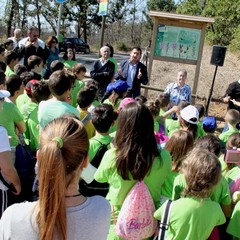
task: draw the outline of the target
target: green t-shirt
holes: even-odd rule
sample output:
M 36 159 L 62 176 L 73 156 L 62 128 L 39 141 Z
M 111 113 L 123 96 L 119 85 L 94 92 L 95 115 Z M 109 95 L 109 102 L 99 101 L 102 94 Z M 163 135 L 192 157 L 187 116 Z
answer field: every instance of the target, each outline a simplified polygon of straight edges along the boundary
M 225 143 L 226 143 L 231 135 L 235 133 L 239 133 L 239 130 L 236 128 L 232 128 L 228 130 L 227 131 L 222 133 L 219 135 L 219 139 L 223 141 Z
M 111 57 L 109 57 L 109 59 L 112 63 L 113 62 L 115 67 L 114 68 L 114 72 L 117 72 L 118 70 L 118 64 L 115 58 Z
M 85 85 L 86 84 L 82 81 L 77 79 L 75 83 L 75 85 L 72 89 L 71 95 L 72 101 L 71 105 L 74 107 L 77 107 L 77 97 L 78 93 Z
M 16 128 L 16 124 L 21 122 L 23 121 L 23 117 L 16 105 L 13 103 L 7 102 L 3 102 L 2 106 L 2 110 L 0 116 L 0 125 L 1 125 L 7 129 L 8 135 L 12 137 L 10 144 L 12 146 L 17 146 L 18 144 L 18 136 L 17 136 L 15 128 Z
M 102 143 L 103 144 L 108 145 L 109 149 L 110 147 L 110 143 L 112 138 L 108 135 L 96 135 L 92 138 L 91 138 L 89 142 L 90 142 L 89 151 L 89 161 L 91 162 L 92 160 L 96 154 Z
M 113 106 L 114 110 L 118 110 L 120 104 L 122 100 L 123 99 L 118 99 L 114 107 L 112 103 L 112 101 L 111 103 L 109 99 L 105 99 L 104 102 L 104 104 L 108 104 Z
M 210 196 L 211 200 L 220 203 L 218 204 L 228 205 L 231 203 L 231 199 L 229 189 L 228 184 L 225 178 L 222 176 L 218 184 L 213 188 L 211 193 Z M 186 182 L 185 178 L 183 174 L 181 174 L 177 176 L 174 181 L 172 199 L 175 200 L 181 198 L 181 194 L 187 185 Z
M 26 144 L 30 146 L 30 149 L 34 151 L 34 150 L 38 149 L 39 145 L 39 131 L 38 112 L 38 104 L 33 102 L 27 102 L 27 103 L 23 105 L 21 111 L 23 115 L 25 123 L 26 123 L 26 131 L 24 134 Z
M 227 232 L 233 236 L 237 238 L 240 238 L 240 200 L 235 206 L 229 223 L 227 228 Z
M 13 75 L 15 75 L 15 72 L 8 66 L 7 65 L 5 73 L 6 77 Z
M 169 224 L 169 228 L 166 232 L 166 239 L 183 240 L 206 240 L 209 236 L 215 226 L 223 224 L 226 220 L 224 215 L 219 204 L 209 199 L 201 199 L 186 197 L 188 198 L 182 198 L 172 202 L 171 207 Z M 160 221 L 163 214 L 163 209 L 165 208 L 166 202 L 154 213 L 154 217 Z
M 115 159 L 116 149 L 111 147 L 105 154 L 100 165 L 95 174 L 96 181 L 104 183 L 105 182 L 109 183 L 109 191 L 106 197 L 112 205 L 117 206 L 121 206 L 128 193 L 135 184 L 137 180 L 123 180 L 121 176 L 118 173 L 116 168 Z M 151 169 L 149 174 L 143 179 L 148 188 L 150 192 L 154 202 L 157 207 L 159 204 L 161 193 L 161 188 L 166 178 L 171 170 L 171 156 L 167 150 L 161 150 L 160 157 L 157 157 L 154 161 Z
M 20 109 L 21 111 L 22 106 L 29 101 L 30 101 L 30 99 L 26 93 L 24 91 L 24 93 L 18 96 L 16 100 L 16 104 L 19 110 Z
M 171 171 L 163 185 L 162 190 L 162 195 L 170 199 L 172 198 L 173 187 L 175 178 L 179 175 L 179 173 L 175 171 Z
M 198 138 L 201 137 L 205 136 L 206 134 L 202 127 L 202 122 L 198 121 L 197 126 L 198 124 L 197 133 Z
M 180 124 L 178 120 L 169 119 L 165 119 L 165 132 L 167 136 L 171 136 L 176 130 L 181 129 L 181 128 Z
M 79 118 L 80 116 L 80 114 L 78 110 L 66 102 L 60 101 L 54 99 L 50 99 L 46 101 L 42 101 L 39 103 L 38 114 L 38 119 L 40 127 L 40 130 L 44 128 L 49 122 L 67 113 L 71 113 L 75 115 Z
M 77 61 L 73 60 L 63 60 L 63 63 L 66 68 L 72 68 L 73 66 L 73 65 L 77 64 Z

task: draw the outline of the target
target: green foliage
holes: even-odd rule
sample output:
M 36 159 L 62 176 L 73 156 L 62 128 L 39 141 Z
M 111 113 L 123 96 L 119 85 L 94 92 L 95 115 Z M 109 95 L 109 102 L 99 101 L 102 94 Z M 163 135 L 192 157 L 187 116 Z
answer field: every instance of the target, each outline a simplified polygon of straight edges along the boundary
M 148 0 L 147 3 L 147 8 L 152 11 L 159 11 L 172 12 L 176 10 L 176 5 L 174 0 Z
M 116 47 L 118 50 L 126 52 L 129 51 L 129 46 L 128 48 L 124 42 L 119 42 L 121 43 L 118 43 Z

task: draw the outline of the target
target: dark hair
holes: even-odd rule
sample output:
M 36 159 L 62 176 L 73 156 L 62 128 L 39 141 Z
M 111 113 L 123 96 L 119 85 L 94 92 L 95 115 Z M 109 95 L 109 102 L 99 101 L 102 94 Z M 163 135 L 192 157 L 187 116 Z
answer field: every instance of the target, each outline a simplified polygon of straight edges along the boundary
M 193 124 L 188 122 L 182 118 L 180 116 L 180 123 L 181 127 L 186 128 L 192 135 L 195 140 L 197 136 L 197 134 L 198 125 L 197 124 Z
M 74 75 L 75 74 L 77 73 L 78 74 L 82 72 L 85 72 L 86 74 L 87 70 L 86 67 L 82 64 L 80 63 L 78 63 L 74 65 L 72 69 Z
M 85 86 L 88 87 L 95 86 L 98 90 L 99 86 L 99 83 L 97 81 L 93 80 L 88 80 L 90 81 L 87 81 Z
M 14 70 L 15 74 L 19 76 L 23 73 L 28 71 L 26 66 L 21 64 L 17 64 L 14 66 Z
M 158 98 L 160 102 L 160 108 L 162 108 L 167 107 L 170 102 L 170 95 L 166 93 L 161 93 Z
M 195 104 L 194 106 L 196 107 L 199 113 L 199 119 L 203 117 L 205 112 L 205 109 L 203 104 Z
M 52 73 L 49 79 L 49 84 L 48 82 L 49 88 L 53 96 L 59 96 L 63 95 L 66 91 L 71 89 L 72 85 L 72 83 L 71 76 L 67 72 L 63 70 L 58 70 L 60 71 L 54 71 L 56 72 Z
M 142 180 L 149 172 L 152 166 L 154 160 L 156 156 L 159 156 L 159 152 L 156 141 L 154 133 L 154 125 L 153 118 L 150 112 L 147 107 L 141 104 L 134 102 L 135 103 L 130 103 L 125 107 L 121 111 L 118 118 L 118 122 L 117 131 L 115 139 L 116 153 L 116 166 L 117 170 L 121 177 L 125 180 L 129 180 L 129 173 L 131 174 L 134 180 Z
M 22 84 L 22 79 L 17 75 L 13 75 L 6 77 L 6 90 L 10 92 L 12 97 L 13 95 L 14 97 L 15 92 L 19 90 Z
M 235 133 L 231 135 L 228 140 L 226 144 L 226 148 L 229 149 L 231 149 L 235 147 L 236 148 L 240 148 L 240 133 Z
M 168 150 L 172 157 L 172 171 L 180 171 L 181 166 L 183 159 L 192 148 L 194 143 L 194 140 L 192 135 L 189 131 L 183 130 L 177 130 L 172 134 L 170 138 L 167 142 L 165 146 L 165 149 Z
M 4 85 L 5 87 L 6 81 L 6 76 L 4 72 L 5 71 L 0 70 L 0 85 Z
M 64 64 L 59 60 L 54 60 L 50 65 L 50 69 L 52 73 L 59 70 L 63 70 L 64 68 Z
M 110 57 L 113 57 L 114 53 L 114 49 L 112 45 L 108 44 L 103 45 L 106 46 L 110 49 Z
M 148 108 L 151 113 L 153 117 L 154 118 L 158 116 L 159 115 L 160 107 L 160 102 L 157 98 L 155 101 L 147 101 L 145 104 L 147 108 Z
M 25 87 L 30 80 L 33 80 L 33 73 L 29 72 L 24 72 L 20 74 L 20 78 L 22 79 L 23 86 Z
M 67 55 L 69 51 L 72 51 L 73 55 L 73 56 L 72 60 L 75 61 L 76 61 L 75 53 L 72 48 L 68 48 L 68 50 L 67 48 L 63 56 L 64 61 L 65 60 L 68 60 L 68 56 Z
M 0 54 L 3 52 L 5 52 L 5 49 L 3 45 L 1 43 L 0 48 Z
M 80 90 L 77 96 L 77 102 L 79 107 L 81 108 L 85 108 L 92 104 L 92 102 L 93 102 L 95 98 L 96 92 L 97 91 L 96 88 L 92 86 L 92 87 L 89 88 L 85 87 Z
M 43 81 L 40 81 L 36 84 L 32 85 L 32 91 L 31 89 L 32 97 L 39 103 L 44 100 L 48 100 L 50 95 L 51 95 L 51 93 L 48 85 L 47 82 Z
M 111 126 L 114 121 L 114 111 L 112 105 L 106 104 L 102 104 L 94 108 L 91 114 L 92 123 L 97 131 L 100 133 L 104 133 L 108 132 Z
M 4 42 L 4 46 L 6 50 L 9 45 L 14 43 L 13 40 L 9 39 L 8 39 Z
M 28 33 L 32 33 L 34 31 L 38 31 L 39 33 L 39 29 L 38 28 L 34 26 L 30 26 L 28 29 Z
M 58 43 L 58 39 L 54 36 L 49 36 L 46 42 L 47 47 L 51 47 L 51 44 L 53 40 L 57 41 L 55 42 Z
M 131 51 L 136 50 L 140 52 L 141 55 L 142 53 L 142 51 L 140 47 L 136 46 L 132 48 Z
M 135 100 L 135 101 L 140 103 L 141 104 L 145 104 L 143 103 L 147 102 L 147 98 L 145 96 L 141 95 L 140 95 L 136 97 Z
M 6 64 L 8 65 L 14 60 L 19 59 L 19 55 L 14 51 L 9 51 L 5 53 L 5 56 L 4 54 Z
M 221 140 L 219 138 L 212 134 L 210 134 L 205 136 L 204 136 L 198 139 L 195 144 L 194 148 L 205 149 L 216 155 L 218 157 L 220 155 L 221 151 Z
M 33 69 L 36 65 L 40 65 L 43 61 L 44 60 L 40 57 L 35 55 L 31 55 L 27 60 L 28 68 L 29 70 Z

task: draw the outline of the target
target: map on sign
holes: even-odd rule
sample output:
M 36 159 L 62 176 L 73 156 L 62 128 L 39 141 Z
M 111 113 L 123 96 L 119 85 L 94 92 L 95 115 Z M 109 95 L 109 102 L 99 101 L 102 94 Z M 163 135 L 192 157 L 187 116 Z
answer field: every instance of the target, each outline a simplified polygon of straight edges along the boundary
M 104 16 L 107 15 L 108 7 L 108 0 L 100 0 L 99 7 L 98 15 L 100 16 Z
M 200 43 L 201 31 L 202 30 L 179 27 L 163 25 L 159 25 L 158 27 L 156 39 L 155 50 L 154 52 L 155 56 L 168 57 L 176 58 L 180 59 L 197 60 L 198 58 L 199 47 Z

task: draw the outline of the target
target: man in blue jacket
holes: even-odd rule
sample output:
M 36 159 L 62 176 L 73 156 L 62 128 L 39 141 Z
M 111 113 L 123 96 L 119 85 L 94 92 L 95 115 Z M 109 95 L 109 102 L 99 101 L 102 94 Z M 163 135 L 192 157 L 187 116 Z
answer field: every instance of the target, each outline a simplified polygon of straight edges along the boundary
M 140 92 L 141 84 L 147 85 L 148 81 L 147 69 L 145 65 L 138 60 L 140 60 L 142 51 L 139 47 L 134 47 L 131 52 L 130 54 L 130 58 L 129 60 L 125 60 L 120 63 L 118 71 L 115 75 L 116 80 L 120 79 L 126 81 L 128 85 L 130 90 L 129 92 L 131 96 L 128 96 L 134 98 L 140 95 Z

